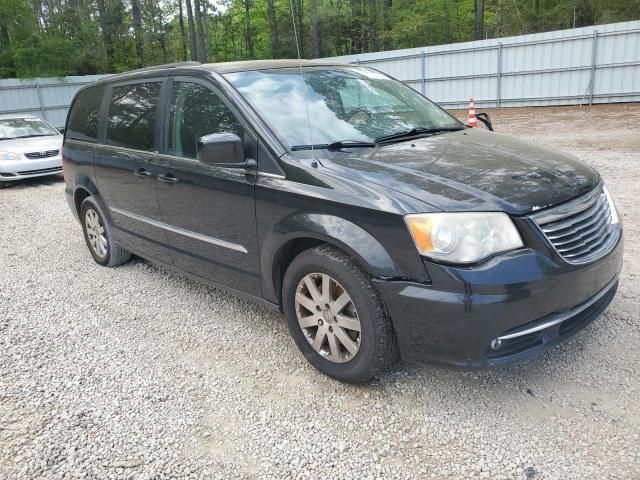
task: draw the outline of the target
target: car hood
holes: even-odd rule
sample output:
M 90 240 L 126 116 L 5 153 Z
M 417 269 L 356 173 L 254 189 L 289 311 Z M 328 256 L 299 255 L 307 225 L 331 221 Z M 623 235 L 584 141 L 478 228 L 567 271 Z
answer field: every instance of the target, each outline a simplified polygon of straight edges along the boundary
M 329 152 L 318 160 L 327 168 L 392 189 L 421 200 L 440 210 L 453 211 L 504 211 L 511 214 L 523 214 L 571 199 L 593 188 L 600 179 L 595 171 L 572 156 L 507 136 L 480 130 L 466 129 L 378 147 L 373 149 Z
M 63 135 L 53 135 L 51 136 L 41 137 L 21 138 L 10 140 L 4 140 L 0 141 L 0 151 L 10 152 L 19 154 L 53 150 L 60 150 L 62 147 Z

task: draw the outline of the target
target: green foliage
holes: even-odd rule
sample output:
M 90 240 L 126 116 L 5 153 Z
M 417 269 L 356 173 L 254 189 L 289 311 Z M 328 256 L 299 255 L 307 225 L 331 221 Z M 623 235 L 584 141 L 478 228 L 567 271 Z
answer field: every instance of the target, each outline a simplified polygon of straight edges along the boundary
M 453 0 L 217 0 L 200 0 L 202 11 L 195 11 L 195 0 L 24 0 L 0 0 L 0 78 L 106 73 L 130 70 L 139 66 L 175 62 L 190 58 L 186 1 L 190 1 L 195 17 L 200 16 L 201 32 L 196 17 L 193 35 L 202 35 L 208 61 L 228 61 L 252 58 L 295 58 L 297 54 L 291 11 L 293 4 L 301 52 L 304 57 L 341 55 L 395 48 L 408 48 L 514 35 L 636 19 L 640 18 L 640 0 Z M 132 14 L 132 2 L 139 4 L 138 30 Z M 485 3 L 479 29 L 476 6 Z M 273 16 L 268 6 L 273 5 Z

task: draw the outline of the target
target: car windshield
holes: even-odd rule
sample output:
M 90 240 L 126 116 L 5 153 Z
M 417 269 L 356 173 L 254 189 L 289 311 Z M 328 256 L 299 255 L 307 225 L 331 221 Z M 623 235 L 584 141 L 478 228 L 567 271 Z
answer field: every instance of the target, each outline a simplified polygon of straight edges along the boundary
M 14 119 L 0 119 L 0 140 L 46 136 L 58 135 L 59 132 L 46 123 L 39 119 L 33 118 L 16 118 Z
M 289 68 L 255 71 L 234 72 L 224 75 L 254 107 L 290 147 L 313 144 L 318 145 L 349 141 L 371 142 L 378 138 L 405 132 L 424 130 L 434 131 L 463 129 L 463 125 L 449 114 L 411 88 L 372 69 L 361 67 L 319 67 L 301 68 Z M 312 131 L 310 136 L 308 117 Z

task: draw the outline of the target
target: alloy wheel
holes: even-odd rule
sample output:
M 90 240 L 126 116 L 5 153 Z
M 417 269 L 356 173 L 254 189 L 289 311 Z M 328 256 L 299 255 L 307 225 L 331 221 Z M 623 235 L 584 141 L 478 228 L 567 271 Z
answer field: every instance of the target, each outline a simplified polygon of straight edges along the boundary
M 90 208 L 85 212 L 85 226 L 90 246 L 96 255 L 101 258 L 105 257 L 107 253 L 107 240 L 105 234 L 105 229 L 97 212 L 94 209 Z
M 305 336 L 314 350 L 328 360 L 337 363 L 344 363 L 350 361 L 359 351 L 361 336 L 361 324 L 354 304 L 348 292 L 331 276 L 321 273 L 310 273 L 303 277 L 296 290 L 295 301 L 295 309 L 298 322 Z

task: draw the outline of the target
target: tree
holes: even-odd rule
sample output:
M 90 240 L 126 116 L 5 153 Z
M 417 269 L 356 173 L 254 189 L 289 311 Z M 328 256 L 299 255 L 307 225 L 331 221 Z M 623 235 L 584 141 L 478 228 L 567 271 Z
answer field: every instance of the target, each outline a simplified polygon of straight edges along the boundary
M 142 24 L 142 17 L 140 7 L 139 0 L 131 0 L 131 10 L 133 19 L 134 33 L 135 37 L 136 51 L 138 59 L 138 67 L 142 67 L 144 64 L 144 36 Z
M 267 14 L 268 19 L 270 36 L 271 48 L 271 52 L 272 58 L 277 58 L 280 52 L 280 40 L 278 30 L 277 20 L 274 2 L 274 0 L 266 0 Z
M 254 57 L 253 41 L 253 34 L 251 24 L 250 13 L 251 5 L 250 0 L 243 0 L 244 10 L 244 21 L 245 39 L 245 43 L 247 55 L 250 59 Z
M 393 47 L 392 37 L 391 20 L 391 16 L 392 0 L 384 0 L 383 3 L 383 50 L 391 50 Z
M 362 12 L 362 7 L 361 0 L 351 0 L 351 15 L 352 13 L 351 30 L 352 53 L 362 53 L 362 20 L 361 16 Z
M 549 0 L 290 0 L 216 0 L 217 9 L 208 0 L 115 0 L 0 0 L 0 77 L 27 77 L 120 72 L 144 66 L 190 59 L 205 62 L 214 58 L 220 61 L 297 56 L 293 27 L 297 31 L 301 56 L 316 57 L 425 46 L 569 28 L 573 26 L 574 12 L 577 26 L 640 19 L 640 0 L 575 0 L 561 2 Z
M 484 39 L 484 0 L 475 0 L 475 27 L 476 39 Z
M 191 0 L 186 0 L 187 13 L 189 34 L 190 56 L 192 61 L 198 61 L 198 54 L 196 44 L 196 35 L 194 23 L 193 12 Z
M 196 37 L 197 41 L 197 60 L 202 63 L 207 63 L 207 50 L 206 45 L 205 34 L 203 25 L 201 4 L 200 0 L 195 0 L 195 15 L 197 27 Z
M 181 60 L 186 62 L 187 58 L 187 42 L 184 21 L 183 11 L 182 4 L 182 0 L 178 0 L 179 16 L 180 37 L 181 47 L 180 51 L 181 53 Z
M 312 49 L 314 58 L 320 57 L 321 46 L 320 27 L 320 23 L 318 11 L 318 0 L 310 0 L 311 33 L 312 41 Z

